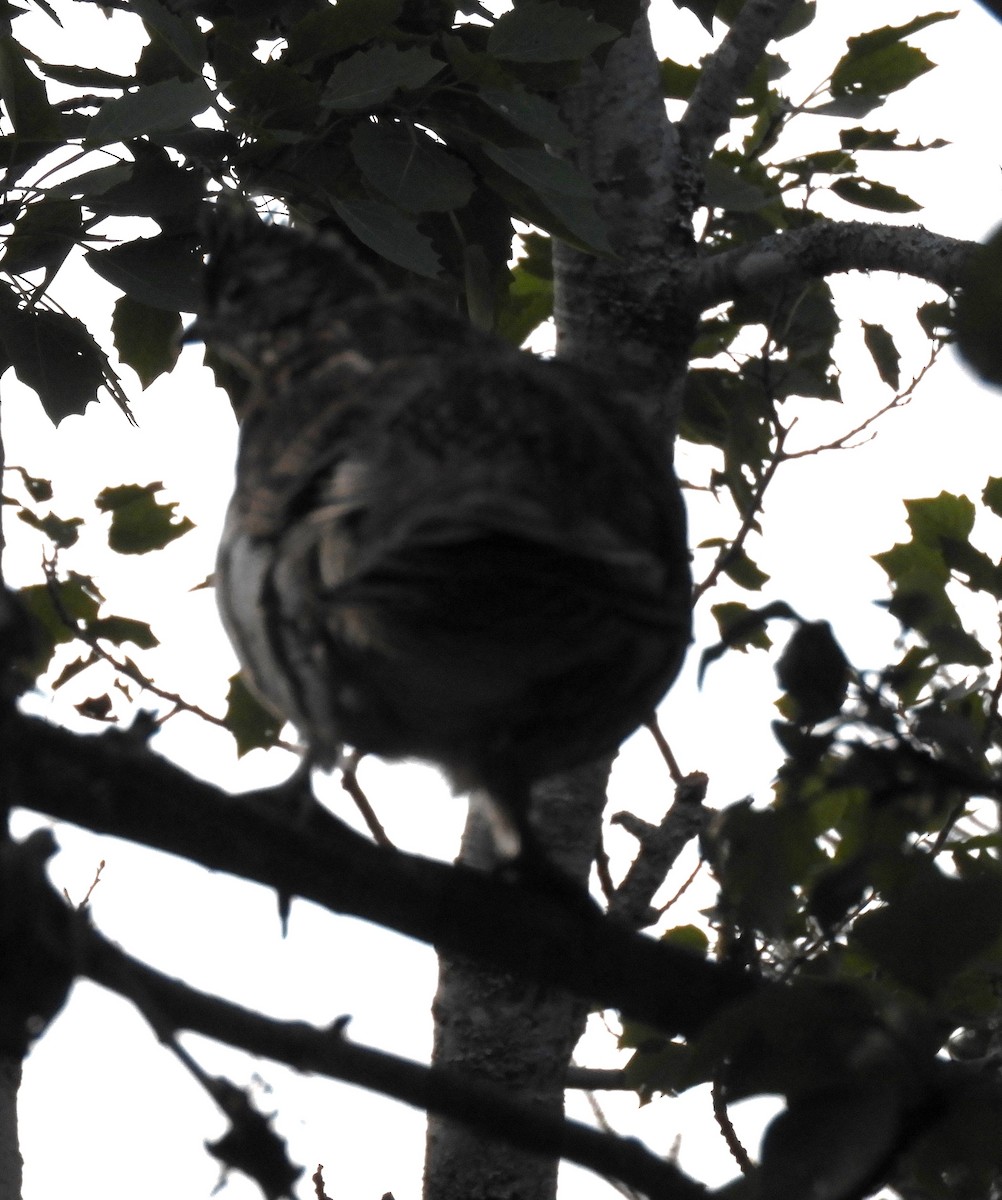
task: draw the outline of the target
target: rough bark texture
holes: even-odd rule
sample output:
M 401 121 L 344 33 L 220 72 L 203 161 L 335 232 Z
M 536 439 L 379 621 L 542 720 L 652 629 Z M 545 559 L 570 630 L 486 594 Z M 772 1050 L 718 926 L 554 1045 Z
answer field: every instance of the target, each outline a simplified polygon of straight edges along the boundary
M 917 227 L 884 226 L 855 222 L 828 222 L 762 239 L 753 245 L 729 251 L 684 267 L 685 291 L 704 309 L 725 300 L 836 273 L 882 270 L 912 275 L 951 291 L 962 284 L 966 270 L 978 249 L 978 245 Z
M 564 100 L 563 113 L 577 138 L 575 164 L 592 181 L 614 255 L 593 255 L 554 241 L 555 309 L 558 354 L 577 362 L 613 368 L 619 377 L 658 398 L 660 411 L 651 415 L 667 418 L 666 433 L 670 434 L 677 420 L 677 390 L 669 386 L 684 367 L 694 327 L 693 312 L 681 310 L 675 301 L 672 258 L 692 254 L 690 215 L 696 199 L 679 198 L 690 186 L 688 168 L 675 130 L 667 119 L 647 17 L 643 15 L 630 37 L 615 44 L 602 67 L 590 66 L 582 83 Z
M 588 1006 L 579 998 L 498 972 L 490 972 L 464 959 L 442 957 L 434 1006 L 435 1032 L 433 1062 L 504 1086 L 533 1106 L 551 1114 L 562 1114 L 566 1069 L 584 1027 Z M 457 1124 L 433 1117 L 429 1120 L 425 1172 L 425 1197 L 462 1197 L 471 1200 L 546 1200 L 554 1195 L 558 1161 L 514 1151 L 503 1143 L 485 1138 Z M 604 807 L 607 765 L 583 768 L 539 785 L 535 795 L 534 826 L 553 859 L 568 875 L 584 884 L 589 876 Z M 493 857 L 490 833 L 483 815 L 473 808 L 467 825 L 460 857 L 466 864 L 489 868 Z
M 19 1148 L 16 1105 L 22 1070 L 20 1060 L 5 1057 L 0 1060 L 0 1200 L 20 1200 L 22 1179 L 22 1159 Z
M 567 100 L 564 112 L 580 139 L 578 166 L 598 185 L 600 209 L 618 257 L 595 257 L 554 242 L 558 354 L 577 363 L 608 368 L 608 347 L 617 346 L 615 369 L 620 377 L 648 390 L 652 379 L 664 381 L 668 358 L 677 364 L 689 347 L 690 331 L 674 336 L 677 323 L 665 303 L 665 222 L 673 210 L 671 134 L 659 88 L 656 61 L 645 14 L 630 37 L 614 44 L 602 68 L 593 67 Z M 454 1066 L 502 1083 L 544 1111 L 562 1113 L 566 1071 L 585 1022 L 587 1007 L 574 997 L 525 984 L 501 974 L 487 973 L 462 961 L 442 959 L 434 1010 L 436 1029 L 433 1063 Z M 517 1153 L 445 1121 L 429 1121 L 425 1181 L 425 1200 L 551 1200 L 556 1188 L 557 1162 Z M 597 846 L 606 794 L 607 764 L 570 773 L 536 789 L 533 819 L 542 845 L 576 879 L 587 880 Z M 460 861 L 484 866 L 484 825 L 474 814 L 464 837 Z M 652 420 L 666 412 L 652 404 Z M 669 447 L 671 420 L 664 427 Z

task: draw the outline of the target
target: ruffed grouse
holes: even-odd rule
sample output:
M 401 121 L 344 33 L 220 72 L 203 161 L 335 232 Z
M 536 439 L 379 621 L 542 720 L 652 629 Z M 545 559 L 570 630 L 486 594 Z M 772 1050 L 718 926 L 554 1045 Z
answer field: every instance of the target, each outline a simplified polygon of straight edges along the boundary
M 532 782 L 611 751 L 649 715 L 678 672 L 689 638 L 689 572 L 683 506 L 663 440 L 646 426 L 634 399 L 609 378 L 515 350 L 417 291 L 391 291 L 339 241 L 243 216 L 218 218 L 206 270 L 205 301 L 197 326 L 208 346 L 230 365 L 241 428 L 237 480 L 219 553 L 217 586 L 224 621 L 249 678 L 266 703 L 297 726 L 315 763 L 332 765 L 344 744 L 393 759 L 412 757 L 439 764 L 457 789 L 482 789 L 500 803 L 517 830 L 524 832 Z

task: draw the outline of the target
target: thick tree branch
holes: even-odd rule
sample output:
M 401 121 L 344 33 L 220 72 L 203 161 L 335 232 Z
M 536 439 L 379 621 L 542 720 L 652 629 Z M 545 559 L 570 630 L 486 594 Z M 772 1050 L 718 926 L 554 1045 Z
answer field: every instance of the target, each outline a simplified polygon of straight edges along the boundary
M 629 813 L 621 812 L 612 817 L 613 823 L 621 825 L 636 838 L 640 845 L 640 851 L 610 902 L 610 912 L 636 929 L 657 920 L 658 914 L 649 909 L 654 896 L 665 881 L 672 867 L 686 846 L 704 830 L 713 815 L 713 811 L 703 807 L 706 789 L 706 775 L 696 774 L 683 781 L 677 789 L 675 800 L 658 826 L 652 826 Z
M 919 227 L 888 226 L 863 222 L 825 222 L 802 229 L 770 236 L 751 246 L 723 252 L 711 258 L 686 263 L 682 268 L 686 293 L 704 310 L 741 294 L 795 285 L 807 280 L 852 271 L 884 270 L 913 275 L 951 292 L 963 283 L 964 273 L 979 244 L 931 232 Z
M 567 904 L 565 900 L 473 870 L 456 867 L 377 846 L 317 806 L 307 816 L 276 803 L 276 792 L 233 797 L 185 773 L 127 735 L 112 731 L 93 737 L 79 736 L 34 718 L 12 713 L 0 739 L 0 786 L 5 803 L 46 813 L 100 833 L 123 837 L 274 888 L 284 895 L 304 897 L 329 909 L 370 920 L 445 951 L 489 964 L 540 983 L 560 987 L 671 1033 L 693 1033 L 725 1007 L 763 985 L 734 970 L 629 932 L 612 919 Z
M 749 79 L 792 7 L 795 0 L 747 0 L 718 48 L 701 66 L 700 78 L 679 124 L 684 148 L 693 161 L 701 162 L 710 155 L 718 139 L 728 132 L 738 98 L 743 94 Z
M 124 953 L 88 925 L 83 932 L 83 974 L 135 1004 L 150 1022 L 160 1040 L 171 1040 L 178 1031 L 189 1030 L 302 1070 L 358 1085 L 427 1111 L 455 1119 L 484 1133 L 541 1155 L 568 1159 L 664 1200 L 701 1200 L 707 1190 L 636 1141 L 600 1132 L 574 1121 L 553 1117 L 515 1100 L 498 1087 L 478 1083 L 453 1071 L 433 1068 L 354 1043 L 345 1038 L 342 1021 L 322 1030 L 304 1023 L 272 1019 L 174 980 Z M 53 891 L 52 903 L 62 903 Z

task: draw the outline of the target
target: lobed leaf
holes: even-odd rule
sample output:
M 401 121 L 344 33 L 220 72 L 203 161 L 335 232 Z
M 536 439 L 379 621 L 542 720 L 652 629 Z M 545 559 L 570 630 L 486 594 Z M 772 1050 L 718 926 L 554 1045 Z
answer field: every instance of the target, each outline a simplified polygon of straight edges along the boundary
M 99 511 L 112 513 L 107 542 L 111 549 L 122 554 L 143 554 L 153 550 L 161 549 L 193 528 L 194 524 L 188 517 L 176 521 L 177 502 L 159 503 L 156 494 L 164 489 L 161 482 L 144 485 L 123 485 L 104 489 L 94 501 Z
M 487 40 L 487 51 L 496 58 L 523 63 L 547 63 L 579 60 L 588 56 L 599 46 L 620 37 L 618 29 L 594 19 L 583 9 L 561 5 L 550 0 L 541 0 L 513 8 L 495 21 Z

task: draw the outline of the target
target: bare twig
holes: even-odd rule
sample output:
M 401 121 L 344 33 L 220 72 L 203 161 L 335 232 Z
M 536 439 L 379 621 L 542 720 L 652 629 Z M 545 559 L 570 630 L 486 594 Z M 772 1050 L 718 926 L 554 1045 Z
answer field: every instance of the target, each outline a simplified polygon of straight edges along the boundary
M 735 538 L 719 552 L 706 578 L 693 588 L 693 606 L 697 603 L 707 591 L 714 586 L 725 569 L 729 560 L 742 548 L 749 535 L 755 527 L 757 519 L 761 511 L 765 493 L 784 459 L 783 446 L 787 435 L 792 426 L 784 427 L 777 422 L 778 433 L 772 458 L 758 481 L 750 503 Z
M 668 767 L 672 781 L 678 786 L 682 784 L 684 777 L 680 767 L 663 733 L 660 728 L 656 714 L 652 714 L 644 724 L 651 734 Z
M 341 768 L 341 787 L 351 798 L 377 844 L 386 847 L 392 847 L 393 843 L 385 831 L 361 786 L 357 778 L 358 754 L 342 755 Z
M 56 559 L 43 559 L 43 570 L 50 597 L 57 614 L 64 625 L 100 659 L 106 662 L 117 672 L 151 694 L 173 705 L 170 711 L 156 718 L 155 723 L 158 727 L 181 711 L 188 712 L 220 728 L 229 729 L 225 718 L 219 717 L 184 699 L 180 694 L 166 690 L 157 685 L 130 660 L 117 658 L 101 645 L 99 635 L 94 634 L 68 612 L 62 602 L 59 590 L 59 582 L 56 572 Z M 302 750 L 295 745 L 280 739 L 273 744 L 298 756 Z
M 871 434 L 864 442 L 852 444 L 853 440 L 868 430 L 887 413 L 907 405 L 911 401 L 918 386 L 928 372 L 939 358 L 941 346 L 937 343 L 931 350 L 929 359 L 921 368 L 904 389 L 900 390 L 891 400 L 852 429 L 829 442 L 798 451 L 786 451 L 783 456 L 783 461 L 791 461 L 832 450 L 847 449 L 855 449 L 871 440 L 876 434 Z
M 748 1175 L 754 1171 L 754 1165 L 737 1135 L 729 1116 L 725 1099 L 719 1079 L 714 1078 L 711 1089 L 713 1113 L 729 1151 L 743 1174 Z

